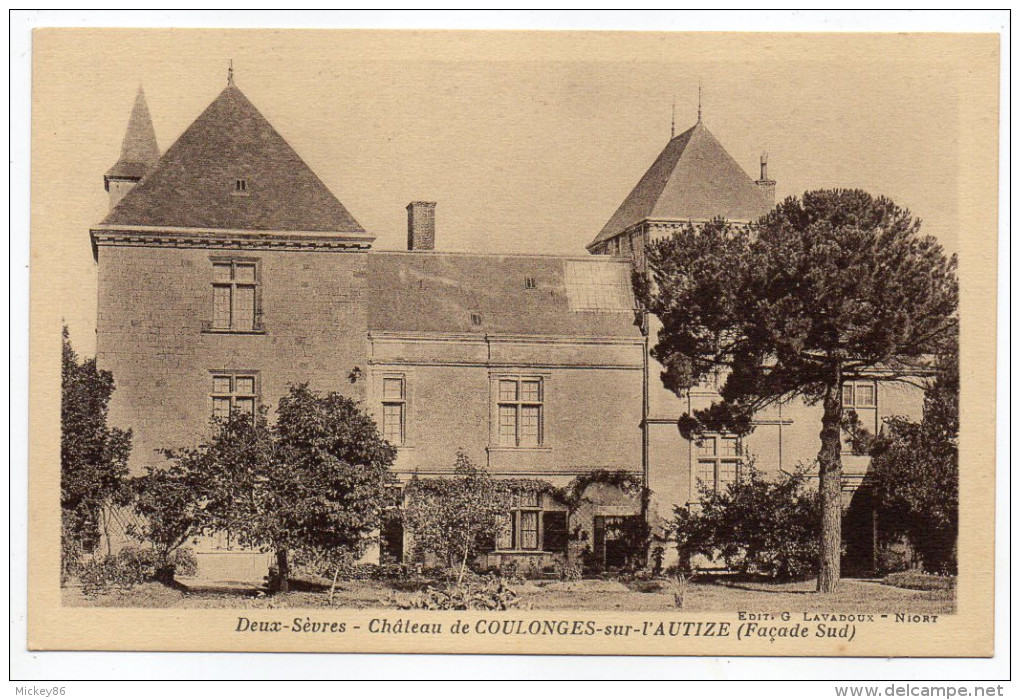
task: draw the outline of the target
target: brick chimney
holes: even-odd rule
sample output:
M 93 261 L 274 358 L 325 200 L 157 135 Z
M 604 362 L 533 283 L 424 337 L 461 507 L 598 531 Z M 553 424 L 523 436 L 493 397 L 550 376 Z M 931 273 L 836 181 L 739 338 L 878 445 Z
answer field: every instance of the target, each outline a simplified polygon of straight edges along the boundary
M 768 162 L 768 153 L 762 153 L 760 161 L 760 177 L 755 183 L 759 190 L 765 202 L 771 209 L 775 204 L 775 191 L 776 181 L 768 178 L 767 168 Z
M 436 202 L 413 201 L 407 205 L 408 238 L 407 249 L 411 251 L 420 250 L 434 250 L 435 240 L 435 212 Z

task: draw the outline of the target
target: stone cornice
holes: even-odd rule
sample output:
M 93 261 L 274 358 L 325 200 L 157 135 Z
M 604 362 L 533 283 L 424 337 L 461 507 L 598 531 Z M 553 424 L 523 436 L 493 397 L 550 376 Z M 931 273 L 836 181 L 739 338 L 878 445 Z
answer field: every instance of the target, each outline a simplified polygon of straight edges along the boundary
M 371 234 L 343 232 L 273 231 L 201 228 L 130 226 L 115 226 L 99 225 L 89 230 L 95 255 L 99 246 L 121 246 L 273 250 L 289 251 L 302 250 L 368 250 L 375 239 Z
M 688 224 L 702 226 L 713 219 L 704 219 L 682 218 L 678 219 L 666 218 L 645 218 L 613 235 L 604 239 L 591 242 L 586 246 L 586 250 L 593 252 L 615 238 L 627 237 L 646 228 L 653 228 L 675 230 L 680 229 Z M 727 219 L 728 223 L 741 227 L 749 227 L 753 222 L 741 219 Z

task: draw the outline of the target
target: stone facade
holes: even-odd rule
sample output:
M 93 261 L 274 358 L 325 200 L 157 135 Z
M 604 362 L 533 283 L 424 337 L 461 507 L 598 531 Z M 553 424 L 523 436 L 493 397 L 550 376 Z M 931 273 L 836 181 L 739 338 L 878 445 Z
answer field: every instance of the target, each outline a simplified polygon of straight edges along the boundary
M 97 362 L 117 381 L 109 413 L 111 423 L 134 431 L 131 471 L 162 461 L 160 450 L 199 444 L 218 405 L 251 400 L 274 407 L 290 385 L 307 382 L 316 391 L 337 391 L 362 402 L 399 453 L 393 469 L 398 480 L 451 474 L 458 449 L 497 478 L 543 479 L 554 491 L 595 470 L 632 476 L 645 488 L 641 495 L 594 483 L 572 510 L 551 492 L 513 511 L 515 534 L 485 558 L 494 567 L 514 558 L 529 570 L 571 563 L 608 568 L 624 564 L 622 531 L 639 521 L 649 523 L 668 564 L 676 558 L 666 532 L 675 507 L 697 503 L 700 479 L 709 473 L 733 476 L 751 460 L 773 474 L 811 464 L 817 451 L 821 409 L 795 400 L 760 413 L 754 432 L 742 439 L 711 435 L 711 448 L 680 438 L 676 418 L 719 397 L 714 385 L 699 387 L 680 399 L 661 386 L 659 365 L 647 354 L 658 334 L 657 320 L 636 313 L 630 289 L 630 269 L 644 270 L 647 244 L 689 222 L 705 222 L 712 189 L 701 182 L 687 200 L 685 158 L 730 158 L 701 124 L 673 140 L 653 168 L 672 164 L 679 174 L 642 180 L 632 194 L 645 209 L 625 203 L 582 258 L 539 256 L 483 256 L 435 252 L 434 202 L 408 204 L 408 253 L 371 252 L 372 240 L 232 83 L 184 135 L 154 170 L 113 200 L 112 213 L 91 232 L 98 269 Z M 920 416 L 923 385 L 891 384 L 879 373 L 861 378 L 862 415 L 875 428 L 889 415 Z M 719 211 L 750 215 L 765 206 L 758 187 L 775 188 L 762 166 L 762 179 L 721 188 L 727 195 Z M 203 542 L 209 571 L 229 570 L 229 537 Z M 867 470 L 867 459 L 845 456 L 847 508 Z M 382 547 L 398 559 L 410 549 L 412 533 L 387 530 Z M 278 164 L 287 164 L 300 176 L 302 204 L 294 204 L 287 180 L 278 178 Z M 235 560 L 248 574 L 266 567 L 265 559 L 248 553 Z M 207 151 L 241 155 L 208 171 L 204 159 Z M 195 195 L 164 210 L 161 190 Z M 698 217 L 668 208 L 690 200 L 698 206 Z M 716 171 L 739 179 L 739 165 L 725 161 Z M 133 116 L 135 133 L 148 130 Z M 867 506 L 859 529 L 867 531 Z
M 159 461 L 157 450 L 192 445 L 206 432 L 212 411 L 213 375 L 248 372 L 256 377 L 256 393 L 262 401 L 273 405 L 290 384 L 308 382 L 316 390 L 334 390 L 362 400 L 364 384 L 352 384 L 347 378 L 353 367 L 365 365 L 366 319 L 363 300 L 366 253 L 357 251 L 283 252 L 271 249 L 191 248 L 109 245 L 98 247 L 99 291 L 97 331 L 97 361 L 100 368 L 111 371 L 117 384 L 110 406 L 110 423 L 133 428 L 132 471 Z M 246 333 L 211 329 L 213 310 L 213 262 L 227 260 L 251 261 L 257 265 L 258 329 Z

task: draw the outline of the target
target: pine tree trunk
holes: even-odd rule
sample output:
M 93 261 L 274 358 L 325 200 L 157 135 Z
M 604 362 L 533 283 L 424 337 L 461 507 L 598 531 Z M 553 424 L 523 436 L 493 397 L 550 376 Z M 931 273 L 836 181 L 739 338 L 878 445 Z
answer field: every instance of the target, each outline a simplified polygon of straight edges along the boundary
M 819 487 L 821 514 L 821 521 L 817 591 L 827 593 L 837 590 L 840 577 L 842 503 L 841 498 L 841 451 L 840 426 L 842 415 L 842 376 L 838 366 L 835 372 L 836 383 L 827 387 L 824 399 L 821 438 L 821 448 L 818 456 L 819 468 Z

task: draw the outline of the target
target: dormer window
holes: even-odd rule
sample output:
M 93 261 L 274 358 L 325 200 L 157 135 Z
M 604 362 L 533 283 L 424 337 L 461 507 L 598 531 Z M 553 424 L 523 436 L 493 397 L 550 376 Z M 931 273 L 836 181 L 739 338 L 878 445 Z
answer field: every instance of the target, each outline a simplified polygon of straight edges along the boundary
M 247 178 L 236 178 L 234 181 L 234 185 L 233 194 L 239 196 L 246 196 L 250 193 L 248 189 L 249 183 Z

